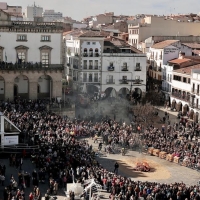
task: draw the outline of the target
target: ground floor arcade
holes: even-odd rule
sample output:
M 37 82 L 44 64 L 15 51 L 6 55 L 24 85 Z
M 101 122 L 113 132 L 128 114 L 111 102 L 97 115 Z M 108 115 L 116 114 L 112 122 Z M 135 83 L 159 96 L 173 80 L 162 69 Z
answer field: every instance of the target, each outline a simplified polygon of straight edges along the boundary
M 15 96 L 19 96 L 25 99 L 49 99 L 58 97 L 62 97 L 62 70 L 50 70 L 47 69 L 43 70 L 21 70 L 15 71 L 1 70 L 0 73 L 0 100 L 8 100 L 6 99 L 13 100 Z

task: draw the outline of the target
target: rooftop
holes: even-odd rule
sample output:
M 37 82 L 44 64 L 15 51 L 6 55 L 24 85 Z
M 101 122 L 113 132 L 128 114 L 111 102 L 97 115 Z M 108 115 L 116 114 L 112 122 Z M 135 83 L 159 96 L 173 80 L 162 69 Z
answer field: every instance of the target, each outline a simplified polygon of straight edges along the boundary
M 160 42 L 153 45 L 151 48 L 160 49 L 162 49 L 175 43 L 176 42 L 180 41 L 178 40 L 167 40 Z
M 175 59 L 168 61 L 169 63 L 180 64 L 190 61 L 191 61 L 191 59 L 183 58 L 182 59 L 178 58 L 179 59 Z
M 184 45 L 189 47 L 193 49 L 200 49 L 200 44 L 198 43 L 181 43 Z
M 191 75 L 191 74 L 192 69 L 200 69 L 200 64 L 196 64 L 198 65 L 195 65 L 188 67 L 183 68 L 175 70 L 174 71 L 174 72 L 184 74 Z
M 101 33 L 100 31 L 87 31 L 79 35 L 79 37 L 104 37 Z

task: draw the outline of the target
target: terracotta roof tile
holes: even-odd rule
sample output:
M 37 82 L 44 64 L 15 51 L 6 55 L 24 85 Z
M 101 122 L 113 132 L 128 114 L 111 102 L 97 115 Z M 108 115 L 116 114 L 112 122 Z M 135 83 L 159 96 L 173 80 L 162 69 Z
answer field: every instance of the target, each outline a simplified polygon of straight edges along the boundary
M 176 42 L 180 41 L 178 40 L 167 40 L 160 42 L 153 45 L 151 48 L 160 49 L 162 49 L 175 43 Z
M 177 64 L 185 63 L 186 62 L 191 61 L 191 59 L 183 58 L 181 59 L 177 58 L 179 59 L 174 59 L 167 62 Z
M 200 49 L 200 44 L 198 43 L 181 43 L 184 45 L 189 47 L 193 49 Z
M 188 67 L 183 68 L 175 70 L 172 72 L 180 73 L 184 74 L 191 75 L 192 68 L 193 69 L 200 69 L 200 64 L 196 64 L 198 65 L 195 65 Z

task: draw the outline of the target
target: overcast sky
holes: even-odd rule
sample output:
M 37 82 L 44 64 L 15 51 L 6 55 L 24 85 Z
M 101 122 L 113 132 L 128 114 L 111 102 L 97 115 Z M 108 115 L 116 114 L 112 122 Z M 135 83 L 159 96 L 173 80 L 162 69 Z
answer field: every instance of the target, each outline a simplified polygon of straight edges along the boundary
M 64 16 L 69 16 L 75 19 L 79 20 L 87 16 L 94 15 L 106 12 L 113 12 L 117 15 L 122 14 L 132 15 L 139 14 L 153 14 L 164 15 L 172 13 L 174 14 L 181 13 L 197 13 L 200 11 L 199 6 L 199 0 L 141 0 L 35 0 L 35 4 L 40 6 L 44 9 L 53 9 L 57 12 L 62 12 Z M 34 0 L 20 0 L 16 1 L 12 0 L 1 0 L 2 2 L 6 2 L 10 5 L 15 5 L 22 6 L 24 10 L 28 5 L 30 6 L 34 4 Z

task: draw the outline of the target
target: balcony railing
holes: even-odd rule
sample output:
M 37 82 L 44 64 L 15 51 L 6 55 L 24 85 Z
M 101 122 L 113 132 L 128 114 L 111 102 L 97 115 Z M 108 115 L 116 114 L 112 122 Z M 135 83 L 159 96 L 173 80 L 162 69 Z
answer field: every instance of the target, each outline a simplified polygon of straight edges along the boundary
M 106 79 L 106 83 L 109 84 L 115 84 L 115 80 L 113 79 Z
M 64 65 L 60 64 L 50 64 L 34 63 L 27 62 L 23 63 L 14 63 L 16 64 L 10 63 L 0 62 L 0 70 L 41 70 L 56 69 L 60 69 L 60 70 L 64 69 Z
M 128 71 L 128 67 L 126 66 L 122 66 L 121 69 L 121 71 Z
M 120 80 L 121 84 L 128 84 L 128 80 L 126 79 L 120 79 L 119 82 Z
M 178 93 L 172 93 L 172 97 L 174 97 L 181 100 L 188 102 L 190 101 L 190 95 L 185 95 Z
M 162 80 L 166 80 L 166 76 L 162 76 Z
M 99 57 L 101 55 L 98 53 L 94 53 L 88 52 L 90 53 L 85 52 L 81 55 L 84 57 Z
M 141 71 L 141 67 L 135 67 L 134 71 Z
M 108 71 L 114 71 L 115 69 L 115 67 L 113 66 L 108 66 Z
M 77 78 L 75 77 L 73 77 L 73 81 L 77 81 Z
M 101 81 L 97 78 L 93 78 L 95 79 L 87 78 L 89 79 L 83 79 L 83 82 L 93 82 L 91 83 L 95 82 L 93 83 L 99 83 Z

